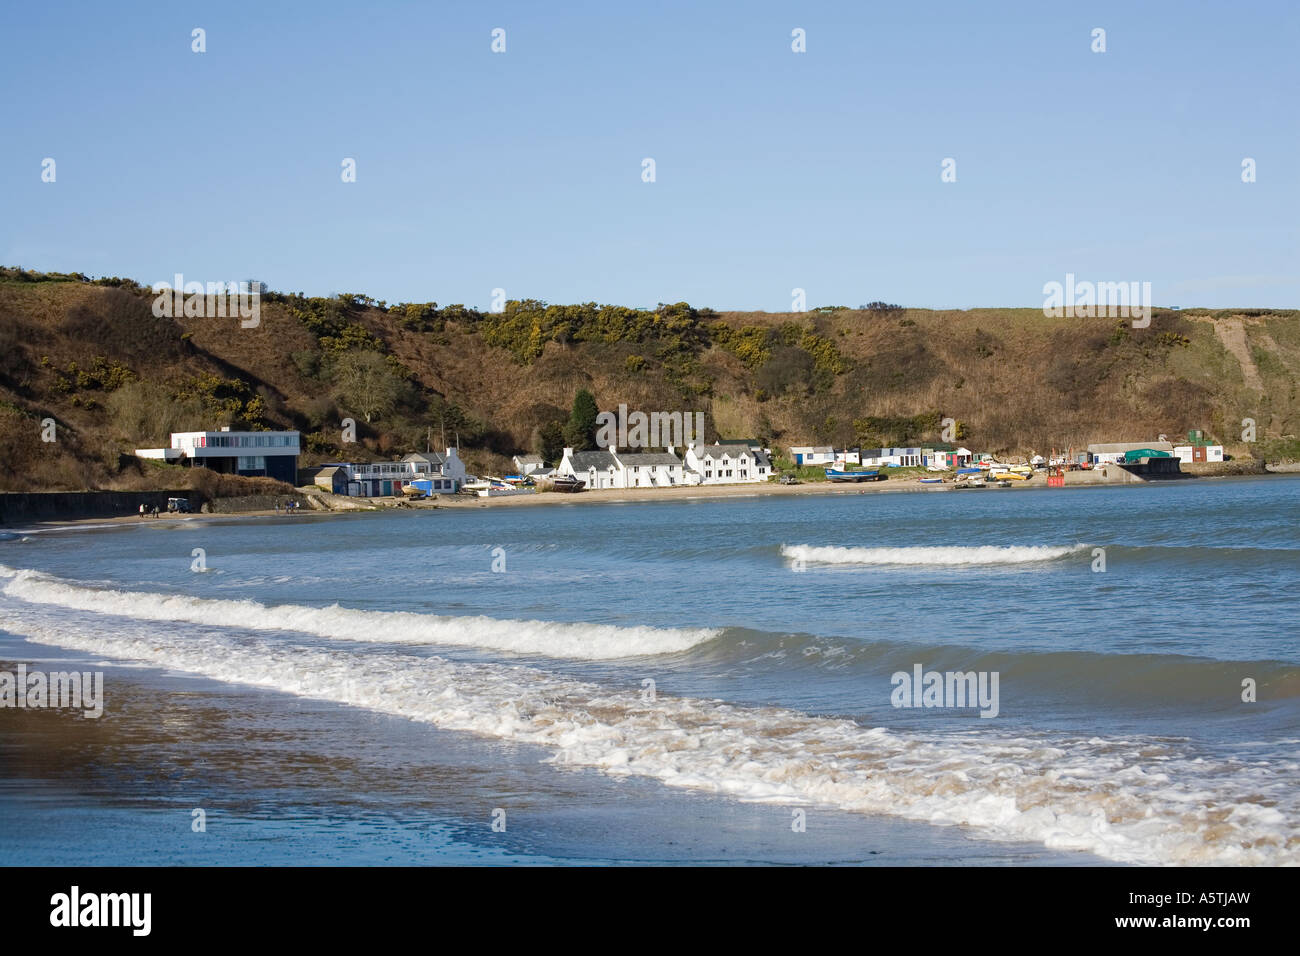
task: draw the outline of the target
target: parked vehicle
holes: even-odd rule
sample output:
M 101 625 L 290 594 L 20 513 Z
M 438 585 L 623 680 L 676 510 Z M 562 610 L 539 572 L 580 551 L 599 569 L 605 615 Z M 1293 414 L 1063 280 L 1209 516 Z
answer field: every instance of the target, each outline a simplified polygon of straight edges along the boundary
M 794 476 L 789 474 L 783 474 L 779 480 L 779 484 L 786 485 L 796 485 L 801 484 L 801 481 Z
M 187 498 L 171 497 L 167 503 L 167 511 L 170 513 L 190 513 L 190 506 Z

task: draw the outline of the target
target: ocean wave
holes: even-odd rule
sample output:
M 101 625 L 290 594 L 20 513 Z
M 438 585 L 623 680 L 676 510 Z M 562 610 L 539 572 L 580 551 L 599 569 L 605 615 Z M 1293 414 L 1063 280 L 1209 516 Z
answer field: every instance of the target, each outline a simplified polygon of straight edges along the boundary
M 945 825 L 966 825 L 986 838 L 1037 842 L 1050 848 L 1089 851 L 1113 861 L 1146 864 L 1294 864 L 1300 862 L 1296 781 L 1300 767 L 1294 759 L 1263 761 L 1206 759 L 1181 741 L 1151 737 L 979 732 L 946 735 L 903 733 L 783 709 L 662 695 L 644 701 L 639 687 L 613 688 L 553 675 L 524 665 L 461 663 L 376 649 L 366 651 L 291 644 L 207 627 L 178 634 L 120 618 L 78 616 L 15 604 L 0 611 L 0 627 L 37 642 L 381 712 L 450 729 L 548 748 L 555 765 L 646 777 L 670 786 L 715 792 L 741 800 L 820 805 Z
M 1091 545 L 1076 544 L 1071 546 L 1026 545 L 998 546 L 917 546 L 885 547 L 853 547 L 794 545 L 781 545 L 781 555 L 789 560 L 820 564 L 851 565 L 966 566 L 971 565 L 997 565 L 1020 564 L 1058 560 L 1087 550 Z
M 886 682 L 891 674 L 920 662 L 929 671 L 997 671 L 1006 687 L 1014 685 L 1021 694 L 1045 695 L 1058 702 L 1106 703 L 1146 710 L 1152 705 L 1234 708 L 1239 702 L 1242 677 L 1255 679 L 1261 698 L 1274 703 L 1300 698 L 1300 663 L 1277 659 L 1222 659 L 1167 653 L 1061 650 L 1045 646 L 1033 648 L 990 647 L 987 635 L 975 630 L 961 638 L 965 643 L 827 636 L 804 633 L 778 633 L 735 628 L 727 630 L 725 638 L 694 650 L 688 666 L 709 665 L 730 674 L 782 673 L 792 682 L 804 680 L 808 672 Z
M 499 619 L 482 616 L 440 616 L 410 612 L 351 609 L 338 606 L 266 605 L 250 600 L 233 600 L 92 588 L 34 571 L 0 566 L 0 578 L 8 579 L 2 590 L 6 595 L 29 602 L 150 621 L 179 622 L 259 630 L 295 631 L 333 639 L 375 643 L 473 647 L 509 653 L 582 660 L 600 660 L 679 653 L 718 637 L 719 630 L 702 628 L 665 628 Z

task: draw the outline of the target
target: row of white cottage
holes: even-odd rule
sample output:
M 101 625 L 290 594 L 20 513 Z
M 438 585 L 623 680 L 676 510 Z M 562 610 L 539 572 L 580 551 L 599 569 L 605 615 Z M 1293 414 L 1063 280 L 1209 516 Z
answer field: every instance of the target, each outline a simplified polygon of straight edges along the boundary
M 626 488 L 755 482 L 766 482 L 773 473 L 769 450 L 747 443 L 727 443 L 708 445 L 688 443 L 683 457 L 678 457 L 672 445 L 663 452 L 650 452 L 638 450 L 621 450 L 614 446 L 582 452 L 567 447 L 554 473 L 584 481 L 588 489 Z

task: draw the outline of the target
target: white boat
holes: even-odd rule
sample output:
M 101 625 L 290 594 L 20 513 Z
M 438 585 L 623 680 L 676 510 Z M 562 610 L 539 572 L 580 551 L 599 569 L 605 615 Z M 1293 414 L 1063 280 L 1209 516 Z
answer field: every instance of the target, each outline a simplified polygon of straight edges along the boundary
M 505 497 L 510 496 L 535 493 L 535 489 L 530 487 L 518 487 L 500 479 L 490 477 L 462 485 L 462 490 L 485 498 Z

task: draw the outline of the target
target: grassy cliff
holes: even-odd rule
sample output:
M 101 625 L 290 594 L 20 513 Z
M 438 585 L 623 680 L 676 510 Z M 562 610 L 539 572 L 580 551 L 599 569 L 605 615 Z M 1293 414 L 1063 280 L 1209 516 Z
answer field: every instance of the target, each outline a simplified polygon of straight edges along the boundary
M 297 428 L 311 456 L 386 457 L 458 439 L 471 465 L 494 470 L 512 452 L 536 450 L 565 418 L 577 389 L 590 389 L 602 408 L 705 412 L 709 436 L 756 437 L 773 443 L 898 444 L 938 439 L 943 417 L 958 421 L 962 442 L 980 450 L 1023 453 L 1205 429 L 1243 456 L 1242 419 L 1254 419 L 1261 448 L 1294 448 L 1300 411 L 1300 312 L 1289 310 L 1156 312 L 1146 330 L 1117 319 L 1045 318 L 1039 309 L 912 310 L 876 303 L 867 309 L 829 308 L 796 314 L 716 312 L 679 303 L 643 310 L 591 303 L 561 307 L 533 301 L 511 302 L 500 315 L 431 302 L 390 304 L 359 295 L 319 298 L 264 293 L 257 327 L 243 329 L 238 318 L 155 317 L 153 293 L 132 281 L 0 270 L 0 490 L 131 488 L 157 483 L 157 473 L 129 456 L 133 447 L 164 445 L 169 431 L 218 427 Z M 354 418 L 361 446 L 340 446 L 340 421 Z M 55 421 L 54 442 L 43 441 L 43 421 Z

